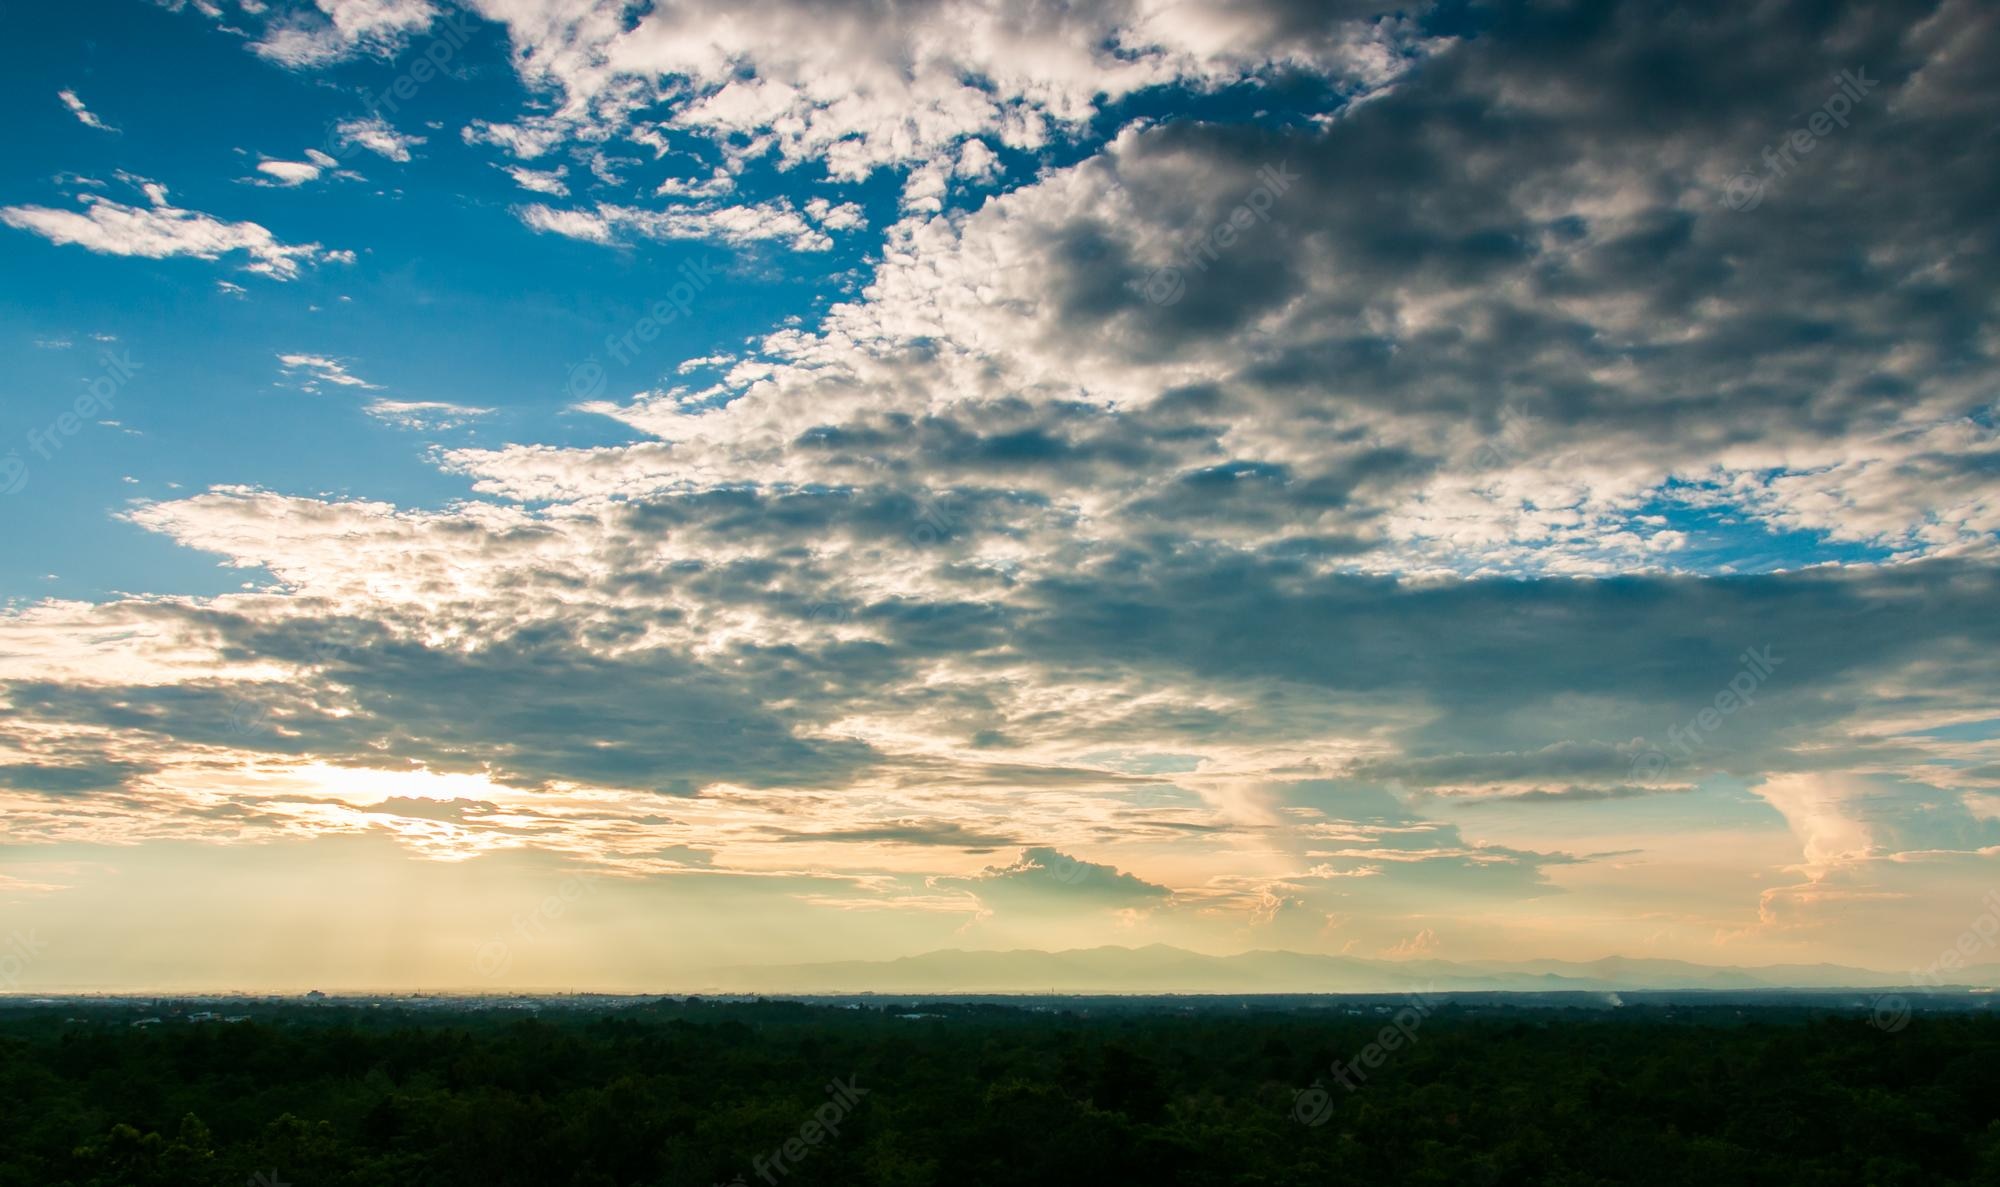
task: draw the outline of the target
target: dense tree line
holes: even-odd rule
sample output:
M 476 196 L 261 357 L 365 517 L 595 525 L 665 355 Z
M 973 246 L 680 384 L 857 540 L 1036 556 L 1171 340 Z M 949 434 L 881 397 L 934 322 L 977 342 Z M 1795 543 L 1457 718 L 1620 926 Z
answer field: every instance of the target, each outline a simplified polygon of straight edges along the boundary
M 109 1012 L 0 1013 L 0 1187 L 288 1184 L 297 1187 L 529 1184 L 548 1187 L 757 1183 L 918 1185 L 1175 1184 L 2000 1184 L 2000 1021 L 1985 1015 L 1920 1015 L 1894 1033 L 1863 1018 L 1723 1009 L 1544 1010 L 1440 1007 L 1349 1091 L 1327 1074 L 1379 1037 L 1382 1017 L 1336 1010 L 1075 1013 L 964 1005 L 852 1009 L 796 1003 L 659 1002 L 608 1011 L 472 1012 L 284 1006 L 235 1024 L 174 1020 L 139 1029 Z

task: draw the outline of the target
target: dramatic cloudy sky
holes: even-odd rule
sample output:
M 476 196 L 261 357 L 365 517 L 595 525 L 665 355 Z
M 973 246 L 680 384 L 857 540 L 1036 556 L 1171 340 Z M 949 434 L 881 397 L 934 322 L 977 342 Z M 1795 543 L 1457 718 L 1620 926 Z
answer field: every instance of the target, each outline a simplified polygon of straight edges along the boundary
M 8 6 L 0 22 L 0 525 L 0 931 L 35 940 L 5 987 L 692 986 L 717 966 L 1106 943 L 1456 958 L 1640 955 L 1736 964 L 1828 960 L 1894 969 L 1931 965 L 2000 882 L 2000 429 L 1995 418 L 2000 11 L 1985 3 L 1446 4 L 1385 10 L 1349 0 L 84 0 Z

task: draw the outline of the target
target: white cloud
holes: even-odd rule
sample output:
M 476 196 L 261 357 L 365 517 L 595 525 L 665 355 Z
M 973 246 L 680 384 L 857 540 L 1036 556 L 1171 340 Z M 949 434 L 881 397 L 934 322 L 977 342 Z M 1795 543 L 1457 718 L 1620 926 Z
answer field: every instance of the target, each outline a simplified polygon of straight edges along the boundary
M 824 198 L 815 198 L 806 203 L 805 210 L 808 216 L 827 230 L 836 231 L 863 229 L 867 224 L 865 213 L 862 207 L 856 203 L 850 202 L 835 204 Z
M 92 194 L 81 195 L 82 212 L 35 206 L 0 207 L 0 222 L 41 236 L 56 244 L 81 246 L 94 253 L 149 258 L 184 256 L 213 260 L 239 251 L 249 257 L 245 270 L 283 280 L 297 277 L 303 264 L 333 257 L 318 244 L 283 244 L 266 228 L 254 222 L 228 222 L 200 212 L 177 208 L 167 203 L 165 186 L 144 184 L 151 207 L 132 207 Z
M 275 184 L 286 187 L 295 187 L 318 179 L 323 171 L 319 165 L 309 162 L 298 162 L 278 160 L 264 160 L 257 165 L 258 171 L 275 180 Z
M 726 353 L 709 356 L 704 356 L 683 360 L 676 368 L 678 374 L 686 374 L 692 371 L 706 367 L 722 367 L 737 361 L 737 355 Z
M 950 161 L 942 158 L 927 163 L 910 171 L 906 178 L 901 199 L 901 206 L 905 212 L 929 215 L 941 212 L 948 190 L 952 169 Z
M 495 123 L 476 118 L 462 130 L 461 137 L 467 145 L 488 144 L 503 148 L 519 159 L 532 160 L 547 154 L 567 139 L 573 130 L 570 126 L 546 117 L 529 116 L 514 123 Z
M 66 89 L 58 92 L 58 97 L 80 122 L 91 128 L 114 133 L 120 130 L 109 125 L 96 115 L 90 111 L 74 91 Z
M 377 399 L 365 406 L 364 411 L 370 416 L 401 428 L 419 431 L 441 431 L 460 427 L 493 414 L 495 409 L 468 406 L 436 401 L 400 401 Z
M 958 176 L 974 182 L 989 180 L 998 174 L 1000 167 L 998 157 L 984 141 L 972 138 L 963 144 L 953 171 Z
M 671 105 L 664 127 L 734 144 L 751 155 L 774 151 L 783 162 L 822 161 L 837 179 L 857 179 L 878 168 L 934 160 L 968 137 L 989 136 L 1018 149 L 1036 149 L 1057 129 L 1076 126 L 1096 112 L 1097 100 L 1175 81 L 1212 86 L 1276 66 L 1319 70 L 1357 87 L 1380 87 L 1427 47 L 1409 23 L 1333 11 L 1306 18 L 1283 4 L 1112 0 L 1060 5 L 1049 0 L 939 1 L 891 8 L 834 8 L 797 0 L 722 0 L 658 6 L 629 19 L 621 8 L 562 0 L 480 0 L 482 13 L 509 26 L 519 72 L 562 98 L 555 113 L 506 125 L 481 125 L 476 135 L 529 158 L 574 135 L 600 139 L 657 99 Z
M 613 243 L 630 236 L 660 240 L 703 240 L 739 246 L 761 241 L 782 240 L 794 251 L 813 252 L 828 250 L 833 243 L 786 201 L 776 200 L 753 205 L 687 208 L 653 211 L 602 203 L 589 210 L 557 210 L 540 204 L 517 208 L 520 219 L 533 229 L 596 243 Z
M 429 0 L 317 0 L 317 13 L 293 12 L 273 22 L 250 48 L 260 56 L 291 68 L 318 67 L 362 53 L 386 56 L 402 46 L 413 35 L 427 29 L 442 11 Z
M 716 198 L 734 192 L 736 185 L 735 179 L 726 170 L 717 168 L 708 178 L 698 180 L 681 178 L 670 178 L 659 184 L 655 191 L 656 196 L 699 199 Z
M 288 374 L 304 391 L 318 391 L 317 385 L 321 383 L 379 391 L 379 386 L 350 373 L 344 361 L 326 356 L 300 353 L 290 353 L 277 356 Z
M 425 144 L 426 137 L 398 132 L 380 114 L 368 117 L 345 120 L 336 125 L 335 134 L 336 142 L 345 149 L 360 147 L 396 162 L 408 162 L 411 158 L 411 148 Z
M 507 173 L 521 188 L 534 192 L 557 197 L 568 197 L 570 190 L 564 179 L 568 171 L 567 166 L 560 166 L 553 170 L 535 170 L 519 165 L 504 166 Z
M 614 241 L 610 219 L 603 213 L 572 210 L 557 210 L 540 204 L 517 209 L 517 213 L 524 223 L 533 229 L 584 241 L 608 244 Z

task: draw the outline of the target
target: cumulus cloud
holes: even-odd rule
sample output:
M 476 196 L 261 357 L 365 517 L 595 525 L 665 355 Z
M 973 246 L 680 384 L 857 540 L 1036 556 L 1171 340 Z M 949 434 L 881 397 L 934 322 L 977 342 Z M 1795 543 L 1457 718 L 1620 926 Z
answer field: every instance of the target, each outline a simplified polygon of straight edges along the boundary
M 1069 6 L 1022 0 L 985 3 L 939 0 L 887 10 L 864 5 L 802 6 L 787 0 L 762 0 L 754 5 L 694 3 L 660 6 L 627 20 L 616 8 L 584 3 L 479 5 L 483 14 L 506 25 L 523 76 L 560 98 L 554 113 L 521 121 L 503 136 L 523 156 L 540 155 L 555 136 L 652 124 L 651 104 L 667 107 L 657 126 L 740 146 L 744 154 L 774 153 L 782 162 L 819 161 L 836 177 L 855 179 L 881 167 L 920 163 L 978 135 L 1031 151 L 1091 117 L 1099 100 L 1177 81 L 1212 86 L 1279 68 L 1320 70 L 1359 88 L 1383 86 L 1430 46 L 1410 22 L 1375 17 L 1367 5 L 1220 4 L 1162 5 L 1111 0 Z
M 778 334 L 727 405 L 685 410 L 671 393 L 609 412 L 676 445 L 676 470 L 745 479 L 852 481 L 887 448 L 950 483 L 986 450 L 1013 449 L 1011 480 L 1061 500 L 1081 482 L 1102 510 L 1259 545 L 1352 552 L 1377 571 L 1596 573 L 1758 563 L 1759 535 L 1815 531 L 1888 557 L 1992 552 L 1991 399 L 1944 361 L 1971 347 L 1958 319 L 1909 305 L 1910 283 L 1974 317 L 1983 281 L 1952 245 L 1983 233 L 1970 206 L 1951 224 L 1906 217 L 1904 192 L 1868 184 L 1885 169 L 1909 168 L 1954 193 L 1970 181 L 1969 129 L 1948 116 L 1915 128 L 1886 90 L 1874 123 L 1853 122 L 1819 184 L 1776 193 L 1747 216 L 1726 204 L 1721 183 L 1775 131 L 1720 97 L 1796 76 L 1800 103 L 1822 80 L 1805 68 L 1723 74 L 1649 107 L 1638 128 L 1599 115 L 1635 105 L 1622 89 L 1651 31 L 1617 21 L 1577 48 L 1570 32 L 1523 18 L 1502 48 L 1442 51 L 1392 92 L 1306 130 L 1188 124 L 1128 130 L 1097 157 L 999 197 L 968 217 L 900 223 L 864 300 L 836 307 L 816 332 Z M 1772 236 L 1766 221 L 1778 206 L 1874 245 L 1876 280 L 1856 288 L 1816 238 Z M 1547 59 L 1573 49 L 1563 102 L 1520 105 Z M 611 219 L 538 211 L 536 222 L 600 241 L 614 238 Z M 1883 62 L 1909 55 L 1891 18 L 1864 32 Z M 1757 526 L 1723 533 L 1716 508 Z M 1486 112 L 1477 126 L 1458 117 L 1468 101 Z M 1783 28 L 1737 30 L 1769 44 Z
M 1171 891 L 1108 865 L 1078 859 L 1047 846 L 1025 848 L 1014 862 L 1005 866 L 989 866 L 972 877 L 936 879 L 937 886 L 966 890 L 1001 909 L 1042 910 L 1081 907 L 1104 909 L 1156 906 L 1171 898 Z
M 250 44 L 253 52 L 273 62 L 292 68 L 318 67 L 361 54 L 388 56 L 400 48 L 413 36 L 429 28 L 444 12 L 429 0 L 316 0 L 316 7 L 279 5 L 269 12 L 263 34 Z
M 851 202 L 835 203 L 823 198 L 816 198 L 809 201 L 804 208 L 807 215 L 825 229 L 835 231 L 855 230 L 864 228 L 867 224 L 865 212 L 859 204 Z

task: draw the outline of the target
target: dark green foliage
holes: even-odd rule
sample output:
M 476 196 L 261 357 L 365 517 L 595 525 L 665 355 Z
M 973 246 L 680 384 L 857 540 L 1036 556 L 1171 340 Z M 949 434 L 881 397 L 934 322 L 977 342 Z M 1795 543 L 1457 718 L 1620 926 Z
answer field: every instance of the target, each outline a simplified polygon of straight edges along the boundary
M 1898 1033 L 1808 1011 L 1464 1009 L 1445 1004 L 1353 1092 L 1326 1075 L 1335 1058 L 1351 1064 L 1382 1024 L 1335 1009 L 1068 1013 L 973 1005 L 886 1009 L 665 1001 L 605 1011 L 549 1009 L 537 1018 L 478 1010 L 265 1006 L 243 1024 L 180 1022 L 135 1030 L 114 1010 L 0 1013 L 0 1187 L 200 1185 L 632 1187 L 766 1182 L 757 1168 L 785 1158 L 772 1183 L 977 1187 L 1018 1184 L 1557 1184 L 2000 1184 L 2000 1020 L 1977 1014 L 1921 1014 Z M 1318 1081 L 1329 1091 L 1330 1113 L 1316 1126 L 1299 1121 L 1295 1093 Z M 847 1107 L 827 1090 L 837 1076 L 867 1092 Z M 816 1112 L 839 1132 L 808 1131 Z

